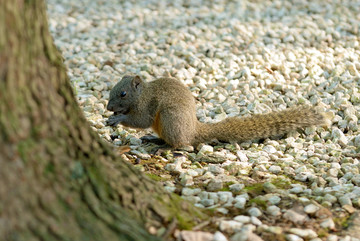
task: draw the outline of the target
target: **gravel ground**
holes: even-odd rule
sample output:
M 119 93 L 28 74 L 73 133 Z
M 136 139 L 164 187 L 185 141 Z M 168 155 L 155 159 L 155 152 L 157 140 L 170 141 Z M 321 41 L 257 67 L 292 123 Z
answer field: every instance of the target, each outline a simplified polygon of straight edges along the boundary
M 166 190 L 177 193 L 197 206 L 215 210 L 214 219 L 198 227 L 196 231 L 176 231 L 177 240 L 198 240 L 232 241 L 245 240 L 322 240 L 337 241 L 360 240 L 360 165 L 359 161 L 360 141 L 359 119 L 360 115 L 360 62 L 360 1 L 307 1 L 303 0 L 285 1 L 156 1 L 48 0 L 48 6 L 50 30 L 65 59 L 69 75 L 77 95 L 78 100 L 88 120 L 101 137 L 119 147 L 119 152 L 124 152 L 124 146 L 129 146 L 130 151 L 121 155 L 150 177 L 163 183 Z M 230 116 L 243 116 L 279 110 L 299 104 L 317 105 L 330 114 L 333 123 L 331 127 L 308 128 L 303 131 L 290 133 L 282 138 L 234 144 L 216 143 L 201 144 L 194 149 L 188 148 L 177 153 L 166 151 L 159 155 L 153 153 L 159 147 L 149 143 L 143 143 L 140 137 L 152 131 L 139 131 L 123 127 L 113 128 L 105 126 L 106 119 L 112 114 L 105 109 L 110 89 L 124 74 L 135 73 L 149 81 L 165 72 L 169 72 L 189 87 L 197 100 L 197 117 L 204 122 L 215 122 Z

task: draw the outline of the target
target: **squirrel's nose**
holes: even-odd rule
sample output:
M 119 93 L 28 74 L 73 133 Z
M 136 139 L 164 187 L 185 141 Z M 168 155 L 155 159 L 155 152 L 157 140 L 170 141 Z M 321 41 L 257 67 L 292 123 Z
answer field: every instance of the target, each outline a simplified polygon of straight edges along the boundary
M 111 103 L 110 101 L 107 105 L 107 110 L 112 111 L 114 111 L 114 107 Z

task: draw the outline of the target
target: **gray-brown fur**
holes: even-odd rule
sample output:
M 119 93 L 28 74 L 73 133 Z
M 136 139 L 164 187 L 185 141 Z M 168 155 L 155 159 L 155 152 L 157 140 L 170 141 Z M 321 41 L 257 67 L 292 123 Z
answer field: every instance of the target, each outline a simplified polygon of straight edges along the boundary
M 314 125 L 322 125 L 326 122 L 322 114 L 317 112 L 313 107 L 307 106 L 301 106 L 278 112 L 242 118 L 238 117 L 232 117 L 218 123 L 214 123 L 208 124 L 199 122 L 196 117 L 196 110 L 194 98 L 189 90 L 179 81 L 173 78 L 167 77 L 160 78 L 152 82 L 147 83 L 142 81 L 139 76 L 125 76 L 121 81 L 114 86 L 110 93 L 110 98 L 107 109 L 116 113 L 108 119 L 108 125 L 117 125 L 119 122 L 125 126 L 136 128 L 147 128 L 152 127 L 159 135 L 163 139 L 170 145 L 174 147 L 179 147 L 187 145 L 194 145 L 214 139 L 230 142 L 231 141 L 242 141 L 269 137 L 279 135 L 294 130 Z M 121 94 L 126 90 L 126 96 L 121 97 Z
M 323 115 L 315 110 L 315 108 L 308 106 L 299 106 L 291 108 L 278 112 L 273 112 L 266 114 L 260 114 L 242 118 L 238 117 L 232 117 L 220 122 L 211 124 L 201 124 L 199 127 L 199 132 L 204 134 L 199 136 L 197 142 L 202 142 L 211 139 L 216 139 L 229 142 L 234 141 L 243 141 L 264 138 L 284 134 L 290 131 L 315 125 L 323 125 L 325 120 Z

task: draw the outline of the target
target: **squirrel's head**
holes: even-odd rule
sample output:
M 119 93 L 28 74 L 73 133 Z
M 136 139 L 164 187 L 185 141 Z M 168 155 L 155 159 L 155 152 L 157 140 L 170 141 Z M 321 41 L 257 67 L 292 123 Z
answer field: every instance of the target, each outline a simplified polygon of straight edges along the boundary
M 136 106 L 136 103 L 141 93 L 144 82 L 142 80 L 138 75 L 132 76 L 126 75 L 114 86 L 110 92 L 110 98 L 107 107 L 108 110 L 114 112 L 114 115 L 121 114 L 126 114 L 130 111 L 133 106 Z

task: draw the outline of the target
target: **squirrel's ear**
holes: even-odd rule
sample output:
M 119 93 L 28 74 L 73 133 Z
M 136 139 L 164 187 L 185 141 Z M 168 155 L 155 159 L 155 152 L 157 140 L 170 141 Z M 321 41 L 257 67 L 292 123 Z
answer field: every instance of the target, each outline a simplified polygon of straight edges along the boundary
M 132 82 L 132 86 L 136 89 L 138 89 L 142 83 L 143 82 L 140 76 L 137 75 L 133 77 Z

